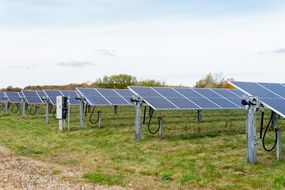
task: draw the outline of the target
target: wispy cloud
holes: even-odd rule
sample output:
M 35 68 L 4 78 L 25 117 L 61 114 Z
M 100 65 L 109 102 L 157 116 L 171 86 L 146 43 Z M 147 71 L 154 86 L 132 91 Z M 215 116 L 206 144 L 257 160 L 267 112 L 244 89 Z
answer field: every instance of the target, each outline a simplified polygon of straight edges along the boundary
M 36 68 L 37 66 L 37 64 L 32 64 L 28 65 L 14 65 L 7 67 L 11 69 L 24 70 L 32 70 Z
M 285 54 L 285 48 L 281 48 L 277 49 L 271 52 L 274 53 L 281 54 Z
M 110 56 L 113 57 L 117 55 L 115 50 L 111 49 L 95 49 L 94 52 L 100 55 L 106 56 Z
M 65 67 L 83 67 L 91 66 L 95 65 L 91 63 L 86 61 L 87 62 L 75 61 L 71 61 L 67 62 L 61 62 L 57 63 L 58 66 Z

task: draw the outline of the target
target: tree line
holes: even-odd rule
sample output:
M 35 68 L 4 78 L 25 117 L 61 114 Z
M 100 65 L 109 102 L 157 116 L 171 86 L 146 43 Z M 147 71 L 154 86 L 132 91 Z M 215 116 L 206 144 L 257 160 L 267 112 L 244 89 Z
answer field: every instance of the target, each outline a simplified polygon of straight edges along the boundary
M 121 89 L 125 89 L 129 86 L 144 86 L 161 87 L 165 87 L 170 86 L 165 83 L 166 82 L 151 79 L 143 80 L 139 80 L 135 77 L 127 74 L 121 74 L 115 75 L 105 76 L 96 80 L 91 83 L 86 83 L 88 82 L 78 84 L 74 83 L 69 84 L 65 85 L 41 85 L 27 86 L 22 89 L 17 87 L 9 86 L 6 88 L 1 89 L 1 91 L 12 91 L 31 90 L 54 89 L 73 90 L 77 87 L 92 88 L 104 88 Z M 216 74 L 208 73 L 206 76 L 196 82 L 196 84 L 192 87 L 197 88 L 233 88 L 228 82 L 229 80 L 233 81 L 235 79 L 229 79 L 225 80 L 222 76 L 222 74 Z

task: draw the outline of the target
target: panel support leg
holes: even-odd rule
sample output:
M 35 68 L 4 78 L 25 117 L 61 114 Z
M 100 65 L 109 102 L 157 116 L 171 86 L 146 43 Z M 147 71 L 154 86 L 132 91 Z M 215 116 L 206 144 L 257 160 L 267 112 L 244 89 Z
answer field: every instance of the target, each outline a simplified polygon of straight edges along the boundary
M 197 112 L 198 116 L 198 122 L 202 122 L 202 110 L 198 110 Z
M 247 99 L 243 100 L 243 104 L 248 106 L 247 107 L 246 127 L 246 158 L 248 163 L 253 164 L 256 162 L 256 146 L 257 142 L 256 131 L 256 117 L 258 109 L 260 106 L 261 105 L 259 99 L 256 97 L 247 97 Z
M 8 101 L 6 99 L 5 104 L 5 109 L 4 107 L 5 111 L 5 114 L 7 117 L 8 113 Z
M 98 127 L 101 128 L 102 124 L 102 112 L 100 111 L 98 111 Z
M 276 131 L 277 135 L 276 153 L 277 159 L 278 161 L 281 160 L 281 126 L 280 128 L 277 124 L 277 114 L 274 112 L 273 111 L 272 124 L 273 126 Z
M 79 109 L 80 119 L 80 129 L 83 129 L 84 124 L 83 120 L 84 110 L 84 103 L 82 99 L 81 99 L 79 108 L 80 110 Z
M 140 102 L 136 102 L 135 113 L 135 138 L 137 141 L 141 139 L 141 117 L 140 119 L 141 115 L 141 102 L 139 101 Z
M 118 113 L 118 106 L 116 104 L 114 107 L 114 114 L 117 115 Z
M 45 122 L 47 125 L 49 122 L 49 104 L 47 99 L 46 102 L 46 109 Z
M 25 117 L 26 115 L 25 110 L 26 112 L 26 104 L 23 98 L 22 101 L 22 116 Z

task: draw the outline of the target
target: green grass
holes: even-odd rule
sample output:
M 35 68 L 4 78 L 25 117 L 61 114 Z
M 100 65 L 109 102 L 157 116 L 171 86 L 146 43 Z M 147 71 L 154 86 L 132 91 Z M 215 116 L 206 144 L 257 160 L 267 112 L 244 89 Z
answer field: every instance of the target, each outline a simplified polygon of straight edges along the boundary
M 120 107 L 118 116 L 113 114 L 113 108 L 102 108 L 103 116 L 102 128 L 89 124 L 86 116 L 84 129 L 79 130 L 78 107 L 73 107 L 72 112 L 71 131 L 58 132 L 58 122 L 50 118 L 50 124 L 44 124 L 44 110 L 39 117 L 31 116 L 23 117 L 11 114 L 7 116 L 0 115 L 0 144 L 9 148 L 20 155 L 30 157 L 37 160 L 54 163 L 84 171 L 83 179 L 93 183 L 109 185 L 117 185 L 139 189 L 251 189 L 285 189 L 285 161 L 276 162 L 275 151 L 268 153 L 263 151 L 259 143 L 257 150 L 257 156 L 258 162 L 254 165 L 247 164 L 245 158 L 245 110 L 227 111 L 203 111 L 203 122 L 197 123 L 197 111 L 177 111 L 159 112 L 163 116 L 164 138 L 149 134 L 146 127 L 142 127 L 142 140 L 138 142 L 134 140 L 134 107 Z M 153 128 L 156 127 L 157 117 L 159 113 L 155 113 Z M 52 173 L 56 175 L 62 172 L 55 169 Z M 269 136 L 272 143 L 273 134 L 271 130 Z M 283 125 L 285 121 L 280 120 L 279 124 Z

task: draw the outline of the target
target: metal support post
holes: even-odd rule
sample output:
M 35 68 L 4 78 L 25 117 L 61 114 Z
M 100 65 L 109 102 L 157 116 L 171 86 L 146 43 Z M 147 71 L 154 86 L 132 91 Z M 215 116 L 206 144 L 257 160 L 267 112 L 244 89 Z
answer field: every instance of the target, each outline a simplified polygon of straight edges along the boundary
M 68 131 L 70 131 L 70 117 L 71 107 L 70 100 L 70 96 L 68 96 L 68 101 L 67 99 L 68 103 L 67 117 L 67 123 Z
M 98 111 L 98 127 L 101 128 L 102 124 L 102 112 L 100 111 Z
M 8 113 L 8 100 L 6 98 L 5 105 L 5 109 L 4 107 L 5 111 L 5 114 L 7 117 Z
M 256 117 L 258 109 L 261 107 L 261 104 L 258 98 L 256 97 L 248 97 L 242 101 L 242 104 L 247 106 L 246 128 L 246 147 L 247 145 L 246 152 L 246 158 L 248 163 L 254 164 L 256 161 L 256 146 L 257 142 L 256 131 Z
M 198 110 L 197 112 L 198 116 L 198 122 L 202 122 L 202 110 Z
M 80 129 L 82 129 L 84 124 L 83 120 L 84 110 L 84 103 L 82 99 L 80 101 L 80 106 L 79 107 L 80 111 L 79 109 L 80 119 Z
M 61 118 L 59 121 L 59 131 L 62 131 L 63 129 L 63 120 Z
M 26 104 L 24 99 L 22 97 L 22 116 L 25 117 L 26 115 L 26 111 L 25 113 L 26 109 Z M 20 111 L 19 110 L 19 112 L 20 112 Z
M 114 107 L 114 114 L 117 115 L 118 113 L 118 106 L 116 104 Z
M 49 103 L 47 99 L 45 101 L 46 105 L 46 109 L 45 122 L 47 125 L 49 122 Z
M 273 126 L 276 131 L 277 135 L 277 140 L 276 149 L 277 159 L 278 161 L 281 160 L 281 126 L 280 128 L 277 124 L 277 114 L 274 112 L 273 111 L 272 124 Z

